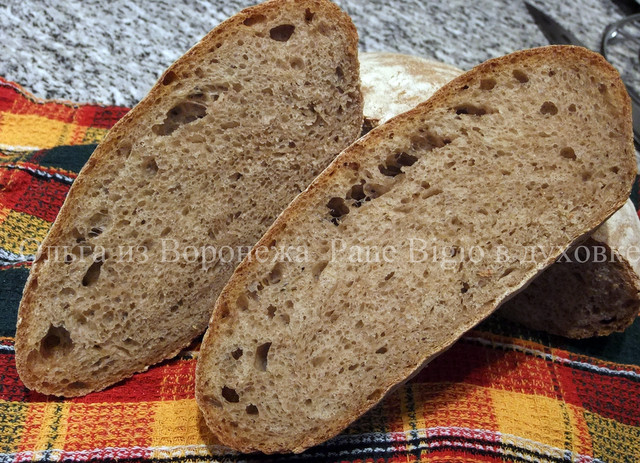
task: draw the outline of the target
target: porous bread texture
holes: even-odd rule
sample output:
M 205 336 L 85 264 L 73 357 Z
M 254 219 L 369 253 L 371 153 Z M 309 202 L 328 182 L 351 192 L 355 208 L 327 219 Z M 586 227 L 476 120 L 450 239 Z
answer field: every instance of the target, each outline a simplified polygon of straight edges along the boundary
M 548 332 L 552 334 L 578 339 L 596 336 L 604 336 L 617 331 L 624 331 L 636 318 L 640 309 L 640 265 L 638 244 L 640 240 L 640 223 L 633 203 L 629 199 L 626 204 L 603 224 L 584 242 L 567 252 L 566 256 L 546 270 L 530 284 L 528 288 L 503 305 L 498 312 L 502 316 L 531 328 Z
M 623 331 L 634 321 L 640 309 L 640 257 L 636 251 L 640 238 L 640 221 L 632 203 L 629 201 L 593 233 L 590 238 L 567 254 L 570 260 L 563 259 L 546 270 L 524 290 L 497 312 L 506 318 L 531 328 L 571 338 L 582 338 L 607 335 L 617 331 Z M 364 101 L 364 118 L 373 126 L 410 109 L 433 94 L 437 89 L 464 72 L 454 67 L 415 56 L 393 53 L 368 52 L 359 54 L 361 85 Z
M 327 0 L 273 0 L 245 10 L 219 25 L 168 69 L 146 97 L 112 129 L 78 176 L 32 267 L 20 307 L 16 343 L 16 360 L 20 377 L 28 387 L 47 394 L 78 396 L 103 388 L 174 355 L 206 328 L 215 300 L 239 260 L 213 259 L 213 250 L 197 259 L 192 247 L 253 246 L 283 208 L 358 135 L 363 121 L 357 55 L 357 31 L 347 15 Z M 178 247 L 182 256 L 175 261 L 174 246 Z M 146 257 L 136 246 L 146 246 Z M 133 246 L 133 257 L 126 253 Z
M 345 150 L 279 217 L 236 271 L 219 297 L 200 351 L 196 377 L 196 398 L 210 428 L 224 444 L 241 451 L 298 452 L 334 436 L 437 355 L 555 260 L 560 252 L 591 231 L 625 203 L 636 171 L 628 95 L 616 71 L 599 55 L 578 47 L 546 47 L 519 52 L 486 62 L 443 87 L 430 100 L 380 126 Z M 411 259 L 411 238 L 447 251 L 455 265 L 444 267 L 442 258 Z M 397 249 L 392 259 L 352 259 L 353 251 L 384 248 L 387 244 Z M 549 253 L 530 263 L 518 257 L 524 246 L 543 245 Z M 305 248 L 309 259 L 266 259 L 291 246 Z M 469 259 L 471 246 L 483 247 L 487 259 Z M 510 254 L 506 261 L 494 258 L 496 248 L 503 245 Z M 347 252 L 331 250 L 335 239 Z M 274 247 L 266 257 L 264 248 Z

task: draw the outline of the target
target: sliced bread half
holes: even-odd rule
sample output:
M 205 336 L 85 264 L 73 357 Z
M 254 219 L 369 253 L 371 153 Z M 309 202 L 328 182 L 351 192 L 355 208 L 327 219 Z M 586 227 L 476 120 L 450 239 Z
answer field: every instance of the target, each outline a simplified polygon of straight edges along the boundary
M 640 220 L 630 200 L 593 233 L 581 246 L 573 249 L 559 262 L 548 268 L 523 291 L 501 307 L 498 314 L 531 328 L 567 337 L 578 338 L 607 335 L 617 331 L 624 331 L 636 318 L 640 309 Z M 359 55 L 365 119 L 372 128 L 396 115 L 409 110 L 432 95 L 438 88 L 464 72 L 452 66 L 415 56 L 392 53 L 368 52 Z
M 556 259 L 561 252 L 593 230 L 626 202 L 636 170 L 628 95 L 616 71 L 601 56 L 582 48 L 556 46 L 522 51 L 484 63 L 442 87 L 430 100 L 378 127 L 340 154 L 312 184 L 287 207 L 235 272 L 218 299 L 201 350 L 197 368 L 196 398 L 209 426 L 224 444 L 242 451 L 299 452 L 338 433 L 500 305 Z M 534 245 L 545 250 L 534 260 L 525 260 L 521 254 Z
M 273 0 L 245 10 L 218 26 L 168 69 L 147 96 L 112 129 L 78 176 L 32 267 L 19 310 L 15 356 L 20 377 L 28 387 L 49 394 L 75 396 L 101 389 L 176 354 L 206 328 L 215 300 L 244 252 L 254 244 L 285 206 L 359 134 L 362 121 L 362 102 L 359 86 L 356 29 L 346 14 L 328 0 Z

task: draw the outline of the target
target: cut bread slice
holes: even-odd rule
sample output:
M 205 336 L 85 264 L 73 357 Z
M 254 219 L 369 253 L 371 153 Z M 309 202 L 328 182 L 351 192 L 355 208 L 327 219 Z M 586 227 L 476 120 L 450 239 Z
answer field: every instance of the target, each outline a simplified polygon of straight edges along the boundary
M 20 377 L 28 387 L 49 394 L 75 396 L 98 390 L 177 353 L 206 328 L 215 300 L 237 264 L 287 204 L 361 132 L 362 116 L 356 30 L 349 17 L 328 0 L 274 0 L 245 10 L 218 26 L 168 69 L 146 97 L 111 130 L 77 178 L 32 267 L 19 310 L 15 356 Z
M 524 51 L 488 61 L 444 86 L 430 100 L 378 127 L 344 151 L 283 212 L 237 269 L 218 299 L 199 356 L 196 377 L 196 397 L 208 425 L 223 444 L 242 451 L 299 452 L 335 435 L 488 315 L 554 261 L 561 252 L 593 230 L 625 203 L 636 171 L 629 100 L 618 74 L 601 56 L 582 48 L 554 46 Z M 535 261 L 523 258 L 521 254 L 534 245 L 542 248 Z
M 502 316 L 531 328 L 571 338 L 581 338 L 607 335 L 617 331 L 624 331 L 636 318 L 640 309 L 640 221 L 630 200 L 600 227 L 581 245 L 586 247 L 572 249 L 562 261 L 546 269 L 530 286 L 504 305 L 498 312 Z M 359 55 L 365 119 L 372 128 L 396 115 L 409 110 L 432 95 L 438 88 L 464 72 L 452 66 L 415 56 L 392 53 L 368 52 Z

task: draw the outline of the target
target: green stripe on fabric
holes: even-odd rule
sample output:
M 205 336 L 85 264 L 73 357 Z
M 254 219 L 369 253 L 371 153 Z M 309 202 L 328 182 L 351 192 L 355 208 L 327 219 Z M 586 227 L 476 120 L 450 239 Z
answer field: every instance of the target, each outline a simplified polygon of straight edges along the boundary
M 6 268 L 0 271 L 0 337 L 13 337 L 15 334 L 18 309 L 22 294 L 22 290 L 29 274 L 29 268 L 24 266 Z
M 40 160 L 40 165 L 47 167 L 53 167 L 75 172 L 79 172 L 97 146 L 96 144 L 90 144 L 88 145 L 60 146 L 49 149 Z

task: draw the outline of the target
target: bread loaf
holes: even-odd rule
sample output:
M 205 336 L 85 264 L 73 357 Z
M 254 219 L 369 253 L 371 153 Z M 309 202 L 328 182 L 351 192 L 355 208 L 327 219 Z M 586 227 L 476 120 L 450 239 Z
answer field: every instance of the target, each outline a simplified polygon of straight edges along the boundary
M 498 314 L 531 328 L 566 337 L 579 338 L 607 335 L 616 331 L 623 331 L 634 321 L 640 310 L 640 222 L 630 199 L 626 205 L 614 214 L 583 243 L 569 252 L 562 261 L 550 267 L 532 282 L 530 286 L 500 308 Z M 451 66 L 414 56 L 392 53 L 369 52 L 359 54 L 365 119 L 374 126 L 412 108 L 431 95 L 440 87 L 464 71 Z
M 534 329 L 572 338 L 582 338 L 607 335 L 617 331 L 623 331 L 637 318 L 640 307 L 640 222 L 632 202 L 628 200 L 626 204 L 602 225 L 584 242 L 568 251 L 559 261 L 547 269 L 524 290 L 501 307 L 498 313 L 504 317 Z
M 166 71 L 148 95 L 111 130 L 78 176 L 33 265 L 20 307 L 16 343 L 16 360 L 21 379 L 30 388 L 49 394 L 76 396 L 99 390 L 176 354 L 206 328 L 216 298 L 240 259 L 239 255 L 254 244 L 281 211 L 342 150 L 358 136 L 363 121 L 357 55 L 357 33 L 349 17 L 328 0 L 273 0 L 242 11 L 213 30 Z
M 299 452 L 338 433 L 375 404 L 397 384 L 407 379 L 550 265 L 567 248 L 592 231 L 626 202 L 636 170 L 628 95 L 616 71 L 601 56 L 582 48 L 555 46 L 518 52 L 483 64 L 450 82 L 418 107 L 383 124 L 341 153 L 283 212 L 234 273 L 218 299 L 202 346 L 197 366 L 196 397 L 208 425 L 224 444 L 241 451 Z M 535 261 L 523 259 L 522 252 L 537 245 L 543 249 Z

